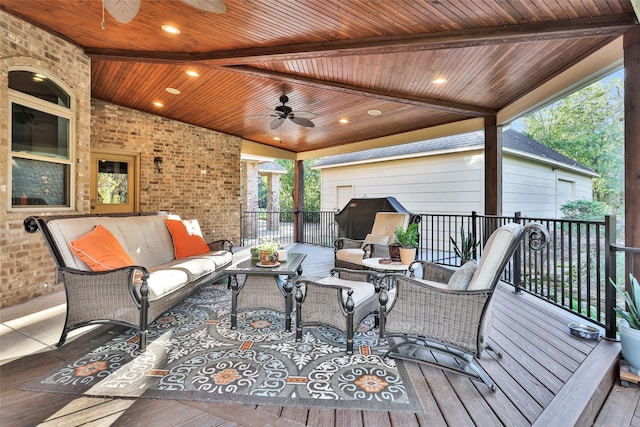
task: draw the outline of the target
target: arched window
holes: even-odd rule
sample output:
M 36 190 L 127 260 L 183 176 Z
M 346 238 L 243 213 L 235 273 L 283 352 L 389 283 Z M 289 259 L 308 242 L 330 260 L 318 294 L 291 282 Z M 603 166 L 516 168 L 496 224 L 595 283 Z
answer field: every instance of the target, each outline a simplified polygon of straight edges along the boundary
M 10 125 L 11 177 L 11 210 L 30 209 L 36 207 L 40 210 L 67 210 L 73 208 L 72 192 L 74 167 L 72 147 L 74 122 L 71 96 L 57 84 L 45 75 L 32 71 L 18 70 L 9 72 Z

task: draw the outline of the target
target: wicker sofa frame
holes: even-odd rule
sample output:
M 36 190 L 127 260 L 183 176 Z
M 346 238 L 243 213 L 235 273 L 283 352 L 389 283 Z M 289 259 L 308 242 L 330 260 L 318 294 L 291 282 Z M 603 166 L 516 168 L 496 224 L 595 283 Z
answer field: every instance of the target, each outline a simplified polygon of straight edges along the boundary
M 94 272 L 70 267 L 57 243 L 49 226 L 54 220 L 72 220 L 76 218 L 99 218 L 140 217 L 151 215 L 162 215 L 163 213 L 144 213 L 121 215 L 78 215 L 42 217 L 32 216 L 24 219 L 24 229 L 31 234 L 40 230 L 55 262 L 66 292 L 67 309 L 65 323 L 57 346 L 63 346 L 69 332 L 80 327 L 95 324 L 113 324 L 136 328 L 139 332 L 139 348 L 141 352 L 146 351 L 148 328 L 149 324 L 163 313 L 195 292 L 201 285 L 221 278 L 224 274 L 224 268 L 231 263 L 231 259 L 214 270 L 156 299 L 150 299 L 150 291 L 147 282 L 150 276 L 150 266 L 137 265 L 101 272 Z M 232 241 L 222 239 L 207 244 L 212 251 L 232 251 Z

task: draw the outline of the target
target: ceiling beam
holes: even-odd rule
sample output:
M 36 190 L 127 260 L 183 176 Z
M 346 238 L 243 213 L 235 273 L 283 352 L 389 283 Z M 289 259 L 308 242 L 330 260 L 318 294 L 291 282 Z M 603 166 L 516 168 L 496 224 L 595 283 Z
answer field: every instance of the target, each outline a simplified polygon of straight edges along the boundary
M 230 66 L 228 67 L 223 67 L 224 70 L 237 72 L 255 77 L 264 78 L 299 84 L 336 91 L 342 93 L 360 96 L 365 96 L 386 101 L 411 105 L 424 108 L 436 109 L 462 115 L 474 117 L 486 117 L 495 115 L 498 110 L 472 105 L 462 104 L 438 99 L 415 97 L 407 95 L 395 94 L 387 93 L 366 88 L 311 78 L 255 68 L 247 66 Z
M 297 60 L 315 58 L 396 53 L 400 52 L 460 48 L 479 46 L 591 37 L 616 36 L 624 33 L 637 25 L 635 14 L 619 15 L 511 25 L 398 36 L 376 37 L 353 40 L 336 40 L 323 42 L 291 44 L 278 46 L 261 47 L 193 53 L 177 52 L 137 51 L 114 49 L 85 48 L 85 53 L 95 59 L 110 60 L 130 60 L 138 62 L 182 63 L 200 61 L 210 65 L 239 65 L 260 62 Z

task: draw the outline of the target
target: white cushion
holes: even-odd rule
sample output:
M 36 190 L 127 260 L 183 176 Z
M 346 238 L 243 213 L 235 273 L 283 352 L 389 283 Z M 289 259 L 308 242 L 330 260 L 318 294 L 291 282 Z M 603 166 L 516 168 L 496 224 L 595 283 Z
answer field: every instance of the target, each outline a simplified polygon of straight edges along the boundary
M 466 290 L 477 290 L 488 289 L 496 275 L 502 273 L 496 271 L 502 263 L 508 251 L 512 241 L 521 233 L 522 225 L 515 223 L 511 223 L 498 228 L 490 237 L 485 246 L 476 271 Z
M 336 259 L 354 264 L 361 264 L 364 256 L 364 250 L 359 248 L 349 248 L 347 249 L 341 249 L 336 252 Z
M 447 284 L 442 283 L 423 279 L 416 278 L 412 280 L 414 280 L 430 286 L 435 288 L 444 289 L 448 289 Z
M 190 281 L 189 275 L 186 271 L 175 269 L 159 269 L 161 270 L 151 271 L 147 282 L 149 290 L 149 300 L 153 301 L 162 297 L 182 287 Z
M 367 234 L 362 245 L 362 248 L 369 244 L 388 245 L 389 243 L 390 237 L 389 235 L 371 234 Z
M 216 252 L 210 252 L 206 254 L 200 255 L 174 260 L 164 265 L 153 268 L 151 271 L 171 268 L 172 269 L 181 270 L 187 273 L 191 282 L 202 277 L 229 263 L 232 259 L 232 253 L 225 251 L 218 251 Z
M 410 215 L 408 214 L 393 212 L 377 212 L 375 218 L 374 223 L 372 227 L 371 234 L 378 235 L 386 235 L 392 238 L 394 234 L 399 225 L 406 229 L 410 220 Z
M 56 245 L 68 267 L 84 270 L 89 270 L 85 263 L 78 258 L 69 248 L 69 243 L 84 235 L 95 228 L 96 224 L 101 224 L 111 232 L 136 264 L 148 267 L 164 264 L 174 259 L 172 239 L 164 222 L 168 215 L 150 215 L 146 216 L 120 217 L 78 217 L 62 218 L 50 221 L 48 226 Z
M 447 288 L 451 290 L 466 290 L 474 274 L 477 269 L 477 264 L 475 260 L 472 260 L 467 262 L 461 267 L 456 271 L 453 274 L 450 278 L 447 284 Z
M 373 295 L 375 294 L 375 288 L 373 284 L 368 282 L 346 280 L 335 277 L 327 277 L 318 281 L 317 283 L 334 285 L 347 286 L 354 290 L 352 298 L 356 306 Z M 341 295 L 343 304 L 346 304 L 348 296 L 347 291 L 342 291 Z

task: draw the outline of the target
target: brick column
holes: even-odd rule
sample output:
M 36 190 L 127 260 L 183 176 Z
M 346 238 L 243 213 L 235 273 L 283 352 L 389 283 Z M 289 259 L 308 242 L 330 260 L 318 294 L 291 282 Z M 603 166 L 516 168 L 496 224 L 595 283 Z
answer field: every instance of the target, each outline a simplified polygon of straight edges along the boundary
M 245 215 L 245 212 L 258 212 L 258 181 L 260 178 L 258 168 L 259 163 L 257 161 L 243 160 L 242 163 L 242 169 L 244 172 L 244 187 L 242 193 L 242 208 L 244 237 L 249 238 L 256 238 L 256 233 L 258 221 L 257 213 L 253 214 Z
M 275 173 L 271 173 L 267 175 L 268 192 L 267 201 L 267 211 L 271 213 L 267 217 L 267 229 L 276 231 L 279 230 L 280 220 L 279 222 L 280 202 L 279 198 L 280 188 L 280 175 Z

